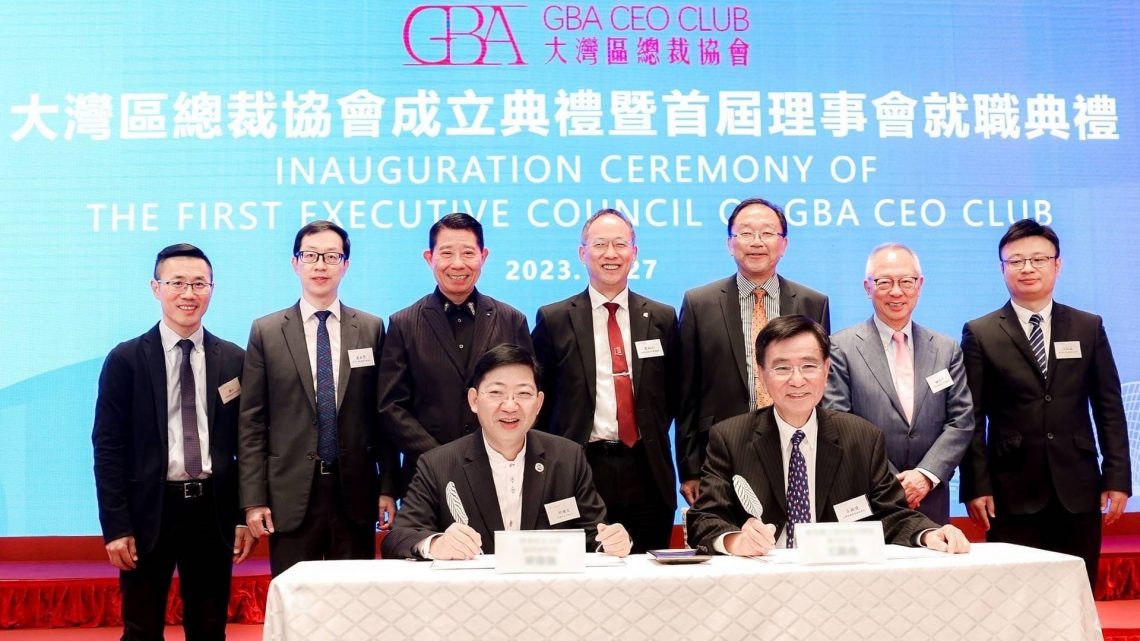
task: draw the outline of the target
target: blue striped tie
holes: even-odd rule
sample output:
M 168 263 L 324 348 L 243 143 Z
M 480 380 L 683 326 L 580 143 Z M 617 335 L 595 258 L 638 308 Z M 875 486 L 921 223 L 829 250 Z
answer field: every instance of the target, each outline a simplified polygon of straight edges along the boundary
M 1039 314 L 1033 314 L 1029 320 L 1032 327 L 1029 338 L 1030 345 L 1043 376 L 1047 377 L 1047 359 L 1043 332 L 1040 325 L 1043 319 Z
M 332 462 L 337 460 L 336 390 L 333 373 L 330 338 L 326 321 L 332 312 L 326 310 L 314 312 L 319 322 L 317 330 L 317 369 L 317 385 L 316 390 L 318 421 L 318 453 L 321 461 Z
M 787 489 L 787 500 L 789 515 L 787 533 L 786 548 L 795 548 L 795 526 L 799 523 L 806 523 L 811 521 L 806 461 L 800 448 L 800 443 L 805 439 L 805 433 L 800 429 L 796 429 L 792 437 L 792 446 L 789 461 L 789 467 Z

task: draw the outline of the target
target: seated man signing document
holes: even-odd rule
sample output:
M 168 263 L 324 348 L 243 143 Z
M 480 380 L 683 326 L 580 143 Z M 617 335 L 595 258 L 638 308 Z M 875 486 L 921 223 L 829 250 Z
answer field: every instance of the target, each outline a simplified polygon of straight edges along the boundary
M 385 558 L 469 559 L 480 553 L 494 554 L 494 532 L 498 530 L 586 529 L 587 549 L 625 557 L 631 549 L 631 539 L 622 524 L 605 525 L 606 509 L 594 486 L 591 471 L 580 445 L 562 437 L 531 430 L 541 407 L 544 395 L 537 389 L 538 366 L 532 354 L 524 348 L 504 343 L 489 350 L 477 361 L 466 397 L 480 424 L 481 430 L 423 454 L 391 531 L 381 545 Z
M 688 538 L 702 550 L 744 556 L 760 556 L 775 548 L 795 548 L 795 527 L 804 522 L 835 522 L 840 511 L 854 519 L 881 520 L 886 543 L 924 547 L 952 553 L 968 552 L 969 543 L 961 531 L 949 524 L 941 527 L 920 513 L 908 509 L 901 484 L 889 471 L 882 431 L 855 415 L 818 408 L 828 378 L 830 341 L 822 326 L 804 316 L 782 316 L 769 321 L 757 337 L 755 355 L 765 385 L 774 405 L 720 422 L 712 428 L 697 501 L 688 516 Z M 734 476 L 739 476 L 752 490 L 740 492 L 734 486 Z M 741 493 L 750 506 L 742 504 Z

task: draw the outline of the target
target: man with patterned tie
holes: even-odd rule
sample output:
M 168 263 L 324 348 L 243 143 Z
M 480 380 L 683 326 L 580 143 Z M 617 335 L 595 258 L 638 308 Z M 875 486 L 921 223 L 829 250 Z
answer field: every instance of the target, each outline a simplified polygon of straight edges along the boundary
M 970 549 L 964 534 L 952 525 L 941 526 L 907 507 L 903 488 L 888 467 L 882 431 L 858 416 L 818 407 L 828 377 L 830 343 L 823 326 L 803 316 L 783 316 L 769 321 L 756 340 L 756 362 L 774 405 L 726 420 L 712 427 L 698 500 L 688 516 L 689 541 L 703 551 L 744 556 L 762 555 L 774 548 L 795 547 L 795 525 L 807 522 L 836 522 L 840 506 L 863 502 L 868 519 L 882 521 L 885 542 L 960 553 Z M 733 482 L 738 474 L 751 489 L 763 508 L 746 510 Z
M 94 470 L 101 526 L 110 562 L 119 569 L 124 641 L 163 639 L 167 598 L 175 567 L 179 571 L 185 637 L 192 641 L 224 639 L 233 563 L 244 561 L 255 543 L 239 508 L 235 457 L 243 353 L 241 348 L 206 331 L 201 324 L 213 291 L 213 269 L 205 254 L 191 244 L 176 244 L 158 252 L 150 288 L 162 307 L 162 320 L 149 331 L 114 348 L 107 357 L 99 379 L 93 434 Z
M 862 416 L 884 432 L 889 466 L 903 486 L 909 506 L 941 524 L 949 523 L 949 482 L 973 435 L 973 412 L 960 348 L 955 340 L 912 322 L 912 316 L 925 282 L 918 256 L 909 247 L 896 243 L 888 243 L 875 248 L 867 259 L 864 288 L 874 307 L 873 318 L 832 335 L 830 375 L 824 397 L 825 407 Z
M 776 269 L 787 248 L 787 219 L 779 205 L 761 198 L 749 198 L 740 202 L 727 221 L 727 247 L 738 268 L 734 275 L 685 292 L 680 314 L 682 392 L 676 426 L 678 471 L 681 477 L 681 493 L 691 505 L 699 489 L 699 478 L 708 440 L 708 430 L 715 423 L 771 403 L 756 369 L 752 351 L 757 335 L 768 321 L 782 315 L 805 315 L 831 330 L 828 296 L 777 275 Z
M 1085 559 L 1091 585 L 1095 588 L 1103 524 L 1112 524 L 1123 512 L 1132 488 L 1128 437 L 1119 377 L 1101 317 L 1053 301 L 1053 291 L 1061 266 L 1059 238 L 1052 228 L 1029 219 L 1013 223 L 997 244 L 1001 268 L 1010 299 L 1002 308 L 964 324 L 962 342 L 967 378 L 974 402 L 975 432 L 969 449 L 961 464 L 961 497 L 973 521 L 986 530 L 988 540 L 1016 543 L 1079 556 Z
M 638 254 L 635 231 L 627 216 L 612 209 L 601 209 L 587 220 L 580 235 L 579 258 L 587 267 L 590 282 L 586 291 L 539 309 L 532 338 L 541 367 L 547 400 L 538 427 L 582 444 L 610 518 L 624 523 L 633 538 L 635 553 L 669 547 L 676 506 L 676 483 L 668 431 L 677 407 L 680 352 L 675 309 L 630 291 L 628 284 L 629 274 Z
M 239 448 L 241 500 L 248 525 L 256 537 L 270 536 L 270 564 L 274 577 L 300 561 L 328 559 L 374 559 L 377 520 L 383 528 L 389 527 L 395 511 L 393 495 L 397 453 L 381 436 L 376 412 L 377 364 L 384 336 L 381 319 L 340 303 L 338 287 L 349 266 L 350 243 L 346 231 L 328 221 L 316 221 L 303 226 L 294 239 L 292 266 L 301 281 L 302 296 L 296 305 L 253 321 L 244 369 Z

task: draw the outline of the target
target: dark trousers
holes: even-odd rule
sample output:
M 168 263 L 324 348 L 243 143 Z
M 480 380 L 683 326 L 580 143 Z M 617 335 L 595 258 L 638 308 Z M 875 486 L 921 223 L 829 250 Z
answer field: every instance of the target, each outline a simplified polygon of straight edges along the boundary
M 1065 509 L 1054 495 L 1047 505 L 1040 512 L 1025 515 L 1013 514 L 999 506 L 994 507 L 998 515 L 991 520 L 991 527 L 987 536 L 987 541 L 1012 543 L 1076 556 L 1084 558 L 1091 588 L 1095 590 L 1101 542 L 1102 516 L 1099 512 L 1074 514 Z
M 146 641 L 163 639 L 167 598 L 174 571 L 177 566 L 183 605 L 183 627 L 187 641 L 224 640 L 232 570 L 232 550 L 219 533 L 215 499 L 209 482 L 198 498 L 185 498 L 182 484 L 168 484 L 165 492 L 159 537 L 154 549 L 140 554 L 135 570 L 120 571 L 124 628 L 123 641 Z
M 621 523 L 630 534 L 633 543 L 632 553 L 643 553 L 647 550 L 669 548 L 674 518 L 674 509 L 665 503 L 654 479 L 643 444 L 639 441 L 632 449 L 619 442 L 599 441 L 586 444 L 586 454 L 593 473 L 595 487 L 605 504 L 608 523 Z
M 375 559 L 375 524 L 360 525 L 350 519 L 345 508 L 338 474 L 335 468 L 328 474 L 321 474 L 318 467 L 314 477 L 307 510 L 299 527 L 289 532 L 276 532 L 269 536 L 271 573 L 274 578 L 298 562 L 320 560 Z

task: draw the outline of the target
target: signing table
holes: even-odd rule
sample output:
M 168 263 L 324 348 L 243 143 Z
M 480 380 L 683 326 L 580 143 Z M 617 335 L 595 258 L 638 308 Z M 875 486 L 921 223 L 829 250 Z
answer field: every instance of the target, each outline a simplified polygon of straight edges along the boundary
M 813 566 L 720 556 L 703 565 L 662 566 L 643 556 L 631 556 L 620 566 L 588 568 L 584 574 L 498 574 L 488 569 L 440 570 L 428 563 L 399 560 L 300 563 L 276 578 L 270 585 L 264 631 L 265 641 L 319 641 L 329 639 L 428 639 L 449 641 L 511 639 L 589 640 L 828 639 L 980 640 L 984 639 L 1071 640 L 1101 638 L 1095 606 L 1081 559 L 1009 544 L 975 544 L 969 554 L 892 559 L 880 564 Z

